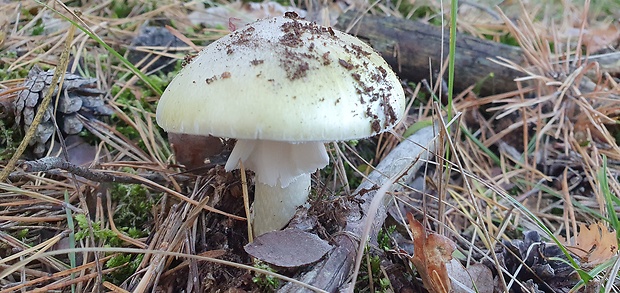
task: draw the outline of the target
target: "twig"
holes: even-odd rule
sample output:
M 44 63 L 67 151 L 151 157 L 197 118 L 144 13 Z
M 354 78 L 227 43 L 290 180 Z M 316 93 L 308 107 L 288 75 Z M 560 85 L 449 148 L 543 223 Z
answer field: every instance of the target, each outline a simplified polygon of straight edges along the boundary
M 105 170 L 93 171 L 86 168 L 77 166 L 62 159 L 57 157 L 47 157 L 34 161 L 29 161 L 22 163 L 21 168 L 27 172 L 42 172 L 57 168 L 65 170 L 75 175 L 83 177 L 87 179 L 99 182 L 129 183 L 138 184 L 143 184 L 154 189 L 171 194 L 194 205 L 198 205 L 199 203 L 190 198 L 188 198 L 180 193 L 172 190 L 162 185 L 158 184 L 155 180 L 151 180 L 150 177 L 154 176 L 164 182 L 168 182 L 163 176 L 150 174 L 136 175 L 132 174 L 122 175 L 124 173 L 110 170 Z M 205 210 L 221 214 L 234 219 L 245 221 L 245 218 L 234 215 L 206 206 Z M 190 176 L 183 176 L 182 179 L 191 180 Z
M 33 161 L 28 161 L 21 163 L 20 167 L 23 172 L 49 172 L 54 169 L 59 169 L 64 170 L 72 174 L 97 182 L 108 182 L 134 184 L 141 184 L 142 180 L 138 180 L 133 177 L 113 174 L 93 170 L 73 164 L 59 157 L 47 157 Z M 159 174 L 140 174 L 140 176 L 155 182 L 168 182 L 167 178 Z M 193 178 L 191 176 L 181 175 L 173 175 L 177 181 L 187 181 Z M 11 174 L 11 177 L 15 179 L 22 175 L 22 174 L 16 172 Z

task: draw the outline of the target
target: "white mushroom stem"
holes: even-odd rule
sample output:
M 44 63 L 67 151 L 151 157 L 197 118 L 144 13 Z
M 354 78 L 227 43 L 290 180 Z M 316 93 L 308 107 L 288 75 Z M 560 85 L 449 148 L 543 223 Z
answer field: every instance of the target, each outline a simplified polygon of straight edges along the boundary
M 253 220 L 254 231 L 256 235 L 283 228 L 293 216 L 297 207 L 305 203 L 308 197 L 310 186 L 310 174 L 328 164 L 329 160 L 324 144 L 320 142 L 311 142 L 295 143 L 267 140 L 254 140 L 238 139 L 226 165 L 226 170 L 229 171 L 238 167 L 238 162 L 242 161 L 246 168 L 255 172 L 256 176 L 256 181 Z
M 273 186 L 259 182 L 255 184 L 255 195 L 253 207 L 253 230 L 256 236 L 272 231 L 282 229 L 296 213 L 296 209 L 307 201 L 311 183 L 310 174 L 303 174 L 298 177 L 286 187 L 282 187 L 278 184 Z

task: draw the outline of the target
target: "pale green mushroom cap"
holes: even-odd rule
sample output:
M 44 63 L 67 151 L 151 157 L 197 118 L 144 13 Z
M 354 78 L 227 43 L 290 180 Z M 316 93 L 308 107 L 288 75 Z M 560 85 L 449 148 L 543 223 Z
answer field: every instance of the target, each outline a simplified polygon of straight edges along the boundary
M 386 62 L 369 46 L 353 36 L 293 17 L 276 17 L 252 23 L 208 45 L 175 77 L 160 99 L 156 115 L 158 124 L 166 131 L 171 132 L 245 139 L 253 139 L 296 142 L 337 141 L 369 137 L 393 127 L 403 116 L 405 107 L 404 92 L 397 77 Z

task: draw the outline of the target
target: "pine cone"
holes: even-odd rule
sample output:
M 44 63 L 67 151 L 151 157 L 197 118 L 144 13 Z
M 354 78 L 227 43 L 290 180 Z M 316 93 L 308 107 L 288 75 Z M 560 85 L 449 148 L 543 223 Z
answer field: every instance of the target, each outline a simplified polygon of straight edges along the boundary
M 52 116 L 55 112 L 55 118 L 59 128 L 65 136 L 79 133 L 83 128 L 83 124 L 78 115 L 89 117 L 100 116 L 108 116 L 112 114 L 112 110 L 105 105 L 102 96 L 104 92 L 96 88 L 96 78 L 86 78 L 70 73 L 66 73 L 60 95 L 57 102 L 58 88 L 54 91 L 51 102 L 30 143 L 33 153 L 38 157 L 42 157 L 49 147 L 54 135 L 55 128 Z M 25 133 L 32 124 L 38 108 L 49 88 L 54 74 L 54 70 L 43 71 L 35 66 L 29 73 L 23 86 L 28 88 L 19 92 L 15 104 L 15 123 Z M 53 109 L 57 104 L 57 110 Z
M 540 235 L 535 231 L 528 231 L 523 234 L 524 240 L 503 241 L 503 243 L 508 250 L 503 249 L 498 253 L 498 257 L 508 271 L 513 274 L 521 267 L 516 277 L 529 289 L 523 290 L 516 284 L 512 286 L 513 292 L 567 292 L 578 282 L 578 278 L 573 268 L 566 263 L 559 260 L 555 260 L 550 258 L 558 258 L 567 259 L 558 246 L 545 243 L 541 239 Z

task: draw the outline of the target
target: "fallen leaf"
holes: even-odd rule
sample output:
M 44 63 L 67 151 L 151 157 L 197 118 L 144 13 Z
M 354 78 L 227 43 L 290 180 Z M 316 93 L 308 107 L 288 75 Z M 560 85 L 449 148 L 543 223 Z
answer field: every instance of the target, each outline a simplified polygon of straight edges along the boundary
M 69 162 L 78 166 L 87 166 L 91 164 L 98 156 L 98 152 L 96 147 L 88 143 L 81 137 L 77 135 L 70 135 L 65 138 L 65 144 L 67 148 L 68 162 Z
M 596 27 L 592 28 L 587 28 L 582 31 L 580 28 L 572 28 L 567 31 L 567 37 L 570 37 L 574 39 L 578 38 L 581 33 L 583 36 L 583 44 L 588 48 L 590 52 L 596 52 L 607 47 L 611 47 L 620 40 L 620 23 L 614 22 L 610 22 L 612 23 L 601 24 Z
M 332 249 L 332 246 L 314 234 L 297 229 L 287 229 L 280 231 L 275 231 L 266 233 L 259 236 L 251 243 L 246 245 L 244 248 L 246 252 L 254 257 L 263 261 L 277 266 L 290 268 L 307 265 L 315 262 L 321 259 L 326 253 Z
M 618 244 L 615 231 L 611 231 L 601 222 L 591 224 L 589 227 L 582 223 L 578 234 L 574 237 L 570 243 L 566 243 L 568 250 L 580 258 L 583 266 L 589 268 L 593 267 L 606 261 L 617 255 L 618 249 Z
M 456 249 L 456 245 L 448 238 L 432 232 L 427 234 L 421 223 L 414 219 L 412 214 L 408 213 L 407 216 L 412 232 L 414 247 L 414 255 L 410 258 L 420 275 L 427 290 L 433 293 L 446 293 L 451 291 L 451 282 L 446 267 L 446 263 L 452 259 L 452 252 Z
M 453 259 L 445 265 L 452 282 L 452 292 L 455 293 L 475 292 L 482 293 L 493 293 L 494 285 L 494 281 L 492 273 L 490 269 L 484 265 L 478 263 L 469 265 L 466 269 L 458 260 Z

